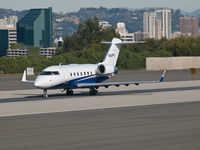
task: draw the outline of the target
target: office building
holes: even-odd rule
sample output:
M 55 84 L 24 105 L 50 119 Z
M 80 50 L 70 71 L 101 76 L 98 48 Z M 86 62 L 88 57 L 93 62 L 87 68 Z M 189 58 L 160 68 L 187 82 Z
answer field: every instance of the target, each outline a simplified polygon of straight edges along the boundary
M 5 18 L 1 19 L 0 20 L 0 27 L 6 27 L 7 23 L 7 19 Z
M 17 37 L 16 28 L 0 28 L 0 57 L 5 56 L 6 56 L 6 51 L 10 48 L 10 44 L 12 43 L 16 43 L 17 41 Z
M 173 32 L 172 37 L 173 38 L 182 37 L 180 36 L 186 37 L 187 37 L 187 38 L 192 36 L 191 33 L 182 33 L 179 31 L 177 32 Z
M 16 40 L 20 43 L 22 43 L 27 46 L 44 47 L 50 47 L 52 44 L 52 8 L 45 8 L 41 9 L 30 9 L 26 15 L 17 23 L 17 32 L 18 40 Z
M 139 31 L 138 32 L 134 32 L 134 40 L 137 41 L 148 38 L 148 33 L 143 32 Z
M 27 57 L 28 55 L 28 50 L 26 49 L 8 49 L 7 52 L 7 57 L 14 58 L 18 57 L 19 56 L 23 56 Z
M 172 30 L 171 29 L 171 21 L 172 23 L 171 16 L 171 10 L 167 9 L 163 9 L 165 10 L 157 10 L 155 11 L 156 15 L 157 24 L 157 28 L 158 32 L 157 30 L 158 37 L 170 39 L 171 37 Z
M 14 27 L 15 29 L 18 21 L 18 17 L 16 16 L 9 16 L 7 19 L 7 24 L 9 25 L 13 25 Z
M 149 38 L 153 38 L 158 39 L 165 38 L 170 39 L 171 37 L 171 31 L 172 33 L 171 26 L 171 21 L 172 23 L 171 16 L 171 10 L 167 9 L 162 9 L 164 10 L 156 10 L 152 12 L 144 12 L 143 17 L 143 31 L 144 33 L 148 33 Z
M 124 41 L 134 41 L 134 33 L 126 33 L 124 34 L 120 34 L 120 36 L 123 42 Z
M 16 25 L 18 21 L 18 17 L 16 16 L 8 16 L 10 17 L 5 17 L 2 19 L 0 19 L 0 27 L 9 27 L 16 28 Z
M 125 23 L 123 22 L 119 22 L 118 24 L 117 22 L 117 27 L 116 32 L 118 32 L 120 34 L 127 34 L 128 32 L 126 29 Z
M 113 26 L 108 23 L 110 22 L 105 21 L 101 21 L 100 20 L 99 25 L 102 29 L 106 29 L 111 27 Z
M 156 36 L 156 13 L 154 12 L 144 12 L 143 17 L 143 32 L 148 33 L 148 37 L 151 38 L 155 38 Z
M 56 47 L 50 47 L 46 48 L 40 48 L 40 55 L 45 56 L 47 58 L 51 58 L 56 55 Z
M 199 29 L 198 22 L 198 18 L 182 17 L 180 19 L 180 26 L 179 24 L 180 28 L 180 32 L 183 33 L 191 33 L 192 36 L 196 38 L 199 36 Z
M 122 40 L 123 41 L 134 41 L 134 33 L 128 33 L 128 32 L 126 28 L 125 23 L 121 22 L 119 22 L 118 24 L 117 22 L 117 27 L 116 32 L 118 32 L 119 33 Z
M 6 51 L 9 47 L 9 41 L 8 43 L 9 38 L 8 31 L 7 29 L 0 29 L 0 57 L 5 56 L 6 56 Z
M 59 37 L 59 39 L 57 38 L 55 38 L 54 43 L 53 45 L 56 46 L 61 47 L 63 43 L 63 41 L 62 37 Z

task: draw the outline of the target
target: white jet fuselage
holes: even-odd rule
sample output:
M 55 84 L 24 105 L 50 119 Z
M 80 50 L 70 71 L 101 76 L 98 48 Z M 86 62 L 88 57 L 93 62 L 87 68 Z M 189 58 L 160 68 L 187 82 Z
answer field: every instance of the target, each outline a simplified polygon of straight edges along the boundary
M 97 71 L 98 64 L 69 64 L 71 65 L 66 65 L 52 66 L 45 68 L 37 77 L 34 83 L 34 86 L 38 88 L 45 89 L 70 89 L 77 88 L 77 84 L 82 83 L 98 83 L 102 82 L 111 77 L 118 72 L 117 71 L 116 69 L 112 69 L 115 71 L 107 74 L 98 74 Z

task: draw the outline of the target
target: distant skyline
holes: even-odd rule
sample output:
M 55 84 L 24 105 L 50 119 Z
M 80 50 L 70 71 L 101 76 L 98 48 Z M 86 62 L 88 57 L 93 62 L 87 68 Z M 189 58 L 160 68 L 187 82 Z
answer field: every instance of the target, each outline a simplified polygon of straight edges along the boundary
M 64 13 L 76 11 L 83 7 L 100 7 L 100 6 L 108 8 L 116 8 L 120 7 L 131 8 L 135 8 L 158 7 L 167 7 L 175 9 L 180 9 L 183 11 L 187 12 L 191 12 L 197 9 L 200 9 L 200 1 L 198 0 L 0 0 L 0 8 L 3 8 L 17 10 L 22 10 L 34 8 L 52 7 L 54 12 L 62 12 Z

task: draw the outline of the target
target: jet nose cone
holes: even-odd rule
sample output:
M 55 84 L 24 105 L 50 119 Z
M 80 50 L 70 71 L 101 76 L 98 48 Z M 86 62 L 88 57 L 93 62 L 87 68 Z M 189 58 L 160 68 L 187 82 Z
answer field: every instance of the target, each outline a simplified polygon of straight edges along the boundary
M 50 88 L 52 85 L 50 81 L 49 80 L 49 79 L 41 77 L 37 77 L 34 83 L 34 86 L 38 88 L 43 89 Z
M 41 88 L 41 84 L 37 79 L 34 83 L 34 86 L 40 88 Z

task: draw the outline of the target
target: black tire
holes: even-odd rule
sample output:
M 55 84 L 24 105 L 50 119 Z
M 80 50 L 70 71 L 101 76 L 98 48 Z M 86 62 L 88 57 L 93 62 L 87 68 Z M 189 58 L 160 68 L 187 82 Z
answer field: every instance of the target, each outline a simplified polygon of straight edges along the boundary
M 89 95 L 96 95 L 98 92 L 99 91 L 93 88 L 91 88 L 89 92 Z
M 70 96 L 73 95 L 73 90 L 67 90 L 66 93 L 66 95 Z

